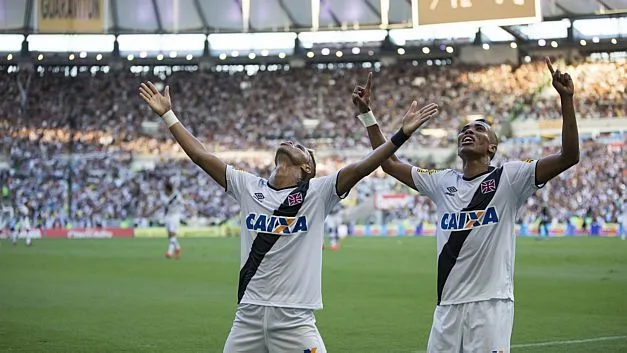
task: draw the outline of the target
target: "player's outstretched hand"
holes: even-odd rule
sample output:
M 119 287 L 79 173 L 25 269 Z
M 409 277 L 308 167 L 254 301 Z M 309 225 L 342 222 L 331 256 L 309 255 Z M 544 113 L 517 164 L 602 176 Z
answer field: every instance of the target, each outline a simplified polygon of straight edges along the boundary
M 367 113 L 370 109 L 370 101 L 372 86 L 372 72 L 370 72 L 365 86 L 356 86 L 353 92 L 352 96 L 352 100 L 353 104 L 357 107 L 359 114 Z
M 139 94 L 141 97 L 150 107 L 157 115 L 161 116 L 171 109 L 171 101 L 169 91 L 169 86 L 165 87 L 164 96 L 159 92 L 152 82 L 148 81 L 145 83 L 141 83 L 139 90 Z
M 409 109 L 403 118 L 403 123 L 402 125 L 403 133 L 408 136 L 412 135 L 416 130 L 433 117 L 438 114 L 438 105 L 434 103 L 431 103 L 421 108 L 418 108 L 418 104 L 414 100 Z
M 558 92 L 562 96 L 572 97 L 574 93 L 574 85 L 572 79 L 568 73 L 561 73 L 559 69 L 554 71 L 551 61 L 548 57 L 545 57 L 545 61 L 550 72 L 552 76 L 552 85 Z

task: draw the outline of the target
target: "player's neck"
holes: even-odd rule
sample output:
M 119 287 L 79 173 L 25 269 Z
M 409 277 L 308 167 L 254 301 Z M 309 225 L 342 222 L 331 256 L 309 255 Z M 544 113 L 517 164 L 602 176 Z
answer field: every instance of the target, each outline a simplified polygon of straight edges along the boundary
M 477 176 L 487 172 L 489 169 L 489 159 L 481 158 L 476 159 L 467 159 L 463 160 L 463 175 L 465 179 L 471 179 Z
M 301 173 L 300 168 L 294 168 L 293 166 L 289 166 L 278 164 L 274 169 L 268 179 L 268 182 L 270 186 L 276 189 L 282 189 L 291 187 L 295 187 L 301 179 Z

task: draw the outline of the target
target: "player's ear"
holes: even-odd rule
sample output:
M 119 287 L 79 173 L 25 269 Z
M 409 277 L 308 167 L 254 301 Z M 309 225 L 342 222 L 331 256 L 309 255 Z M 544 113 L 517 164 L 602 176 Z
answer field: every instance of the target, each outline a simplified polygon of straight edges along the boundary
M 309 163 L 305 163 L 300 165 L 301 169 L 306 175 L 310 175 L 312 172 L 312 168 L 310 164 Z
M 492 159 L 496 153 L 498 148 L 498 145 L 496 144 L 491 144 L 488 146 L 488 150 L 491 157 L 490 159 Z

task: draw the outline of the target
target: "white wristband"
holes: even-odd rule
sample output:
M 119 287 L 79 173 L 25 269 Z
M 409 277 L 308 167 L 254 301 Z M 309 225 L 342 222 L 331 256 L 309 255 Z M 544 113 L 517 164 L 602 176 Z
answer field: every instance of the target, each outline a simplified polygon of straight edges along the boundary
M 377 124 L 376 118 L 375 117 L 371 110 L 370 110 L 366 113 L 360 114 L 356 117 L 364 124 L 365 127 L 369 127 Z
M 161 116 L 161 117 L 166 124 L 168 128 L 169 128 L 180 121 L 178 119 L 172 110 L 170 110 Z

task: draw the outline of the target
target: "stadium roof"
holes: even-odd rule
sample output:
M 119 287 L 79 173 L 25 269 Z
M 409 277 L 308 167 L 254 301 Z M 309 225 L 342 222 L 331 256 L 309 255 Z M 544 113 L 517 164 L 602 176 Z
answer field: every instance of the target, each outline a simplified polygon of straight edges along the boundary
M 178 33 L 264 31 L 294 31 L 309 30 L 316 25 L 312 21 L 312 3 L 319 4 L 320 14 L 318 18 L 320 29 L 357 28 L 367 28 L 378 27 L 381 23 L 382 6 L 389 7 L 388 16 L 390 27 L 407 27 L 412 25 L 412 0 L 157 0 L 104 0 L 105 15 L 104 24 L 105 32 L 114 33 Z M 546 19 L 569 18 L 610 15 L 618 13 L 627 14 L 627 0 L 541 0 L 542 17 Z M 55 0 L 0 0 L 0 33 L 30 33 L 37 32 L 37 10 L 40 5 Z M 249 17 L 245 24 L 243 19 Z

